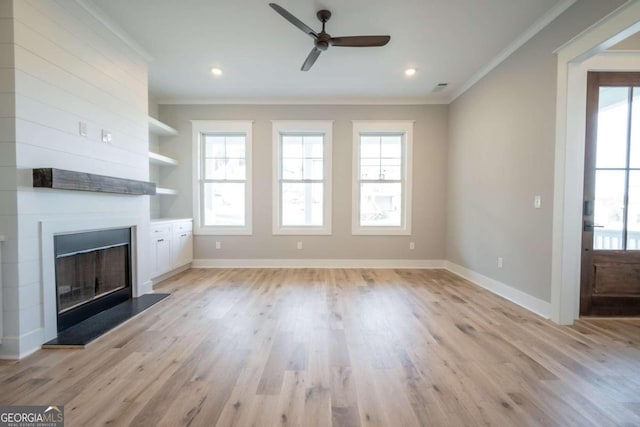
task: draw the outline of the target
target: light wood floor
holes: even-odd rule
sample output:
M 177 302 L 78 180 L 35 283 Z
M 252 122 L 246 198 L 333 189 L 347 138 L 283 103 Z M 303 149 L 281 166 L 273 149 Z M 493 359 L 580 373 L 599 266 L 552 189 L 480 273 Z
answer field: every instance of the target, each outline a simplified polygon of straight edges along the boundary
M 438 270 L 266 269 L 205 270 L 192 269 L 162 284 L 156 289 L 173 295 L 83 350 L 43 350 L 18 363 L 0 363 L 0 404 L 63 404 L 67 426 L 127 425 L 148 426 L 254 426 L 297 425 L 306 426 L 430 426 L 486 425 L 501 426 L 591 426 L 640 425 L 640 320 L 582 320 L 572 327 L 561 327 L 544 320 L 445 271 Z

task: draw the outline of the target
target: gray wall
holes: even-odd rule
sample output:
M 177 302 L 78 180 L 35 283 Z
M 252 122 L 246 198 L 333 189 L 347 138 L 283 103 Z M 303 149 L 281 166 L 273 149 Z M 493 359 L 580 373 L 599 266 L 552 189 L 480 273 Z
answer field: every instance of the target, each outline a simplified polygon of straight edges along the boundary
M 447 260 L 504 283 L 545 301 L 550 301 L 551 254 L 557 61 L 554 50 L 622 4 L 623 0 L 580 0 L 482 80 L 450 105 L 448 170 L 446 254 Z M 533 204 L 535 195 L 542 195 L 542 208 L 536 211 Z M 497 268 L 497 257 L 504 257 L 504 268 Z
M 162 214 L 168 217 L 192 217 L 192 135 L 190 119 L 215 120 L 254 119 L 253 138 L 253 236 L 195 236 L 195 259 L 220 258 L 247 258 L 386 259 L 408 259 L 431 260 L 444 259 L 444 250 L 447 131 L 448 106 L 356 106 L 334 105 L 160 105 L 160 119 L 180 132 L 178 137 L 166 139 L 163 143 L 163 153 L 179 160 L 180 166 L 164 177 L 164 185 L 178 189 L 181 193 L 176 198 L 163 198 Z M 351 236 L 352 121 L 365 119 L 415 120 L 414 138 L 412 236 Z M 272 236 L 272 139 L 271 120 L 287 120 L 334 120 L 333 137 L 333 211 L 331 236 Z M 297 241 L 303 241 L 303 250 L 296 250 Z M 415 250 L 409 250 L 410 241 L 416 242 Z M 215 241 L 223 243 L 220 250 L 215 249 Z

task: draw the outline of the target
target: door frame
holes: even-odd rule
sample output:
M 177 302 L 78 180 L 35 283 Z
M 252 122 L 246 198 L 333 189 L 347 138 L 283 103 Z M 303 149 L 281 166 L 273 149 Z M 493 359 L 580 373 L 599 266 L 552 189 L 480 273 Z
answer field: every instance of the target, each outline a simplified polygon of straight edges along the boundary
M 552 247 L 551 302 L 551 319 L 560 324 L 571 324 L 579 317 L 583 191 L 586 117 L 586 83 L 588 71 L 640 71 L 640 58 L 627 52 L 619 53 L 602 52 L 640 30 L 640 0 L 629 0 L 606 17 L 555 51 L 558 57 L 557 70 L 556 129 L 554 180 L 554 199 Z

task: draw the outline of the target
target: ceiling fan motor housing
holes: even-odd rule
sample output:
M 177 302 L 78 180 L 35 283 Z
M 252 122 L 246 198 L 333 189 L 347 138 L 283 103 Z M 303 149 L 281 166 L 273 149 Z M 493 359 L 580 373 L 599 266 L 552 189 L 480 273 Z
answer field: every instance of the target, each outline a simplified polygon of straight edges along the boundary
M 323 31 L 324 32 L 318 33 L 318 37 L 315 41 L 315 45 L 318 49 L 323 51 L 327 50 L 330 45 L 330 39 L 331 39 L 330 35 Z

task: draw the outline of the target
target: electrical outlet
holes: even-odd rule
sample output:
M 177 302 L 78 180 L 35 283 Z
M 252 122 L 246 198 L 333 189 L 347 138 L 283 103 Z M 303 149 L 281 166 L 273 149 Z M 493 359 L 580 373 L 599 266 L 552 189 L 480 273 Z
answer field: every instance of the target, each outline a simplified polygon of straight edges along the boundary
M 536 195 L 534 198 L 534 208 L 536 209 L 540 209 L 541 207 L 541 197 L 540 195 Z
M 298 242 L 297 243 L 297 249 L 300 250 L 302 249 L 303 245 L 301 241 L 300 241 Z
M 221 243 L 220 241 L 216 241 L 215 244 L 215 248 L 217 249 L 221 249 Z
M 103 144 L 104 143 L 111 144 L 112 142 L 112 134 L 110 131 L 103 129 L 102 128 L 102 133 L 101 135 Z
M 498 257 L 497 260 L 497 264 L 498 268 L 503 268 L 503 259 L 502 257 Z
M 414 250 L 415 248 L 415 242 L 409 242 L 409 248 L 410 250 Z

